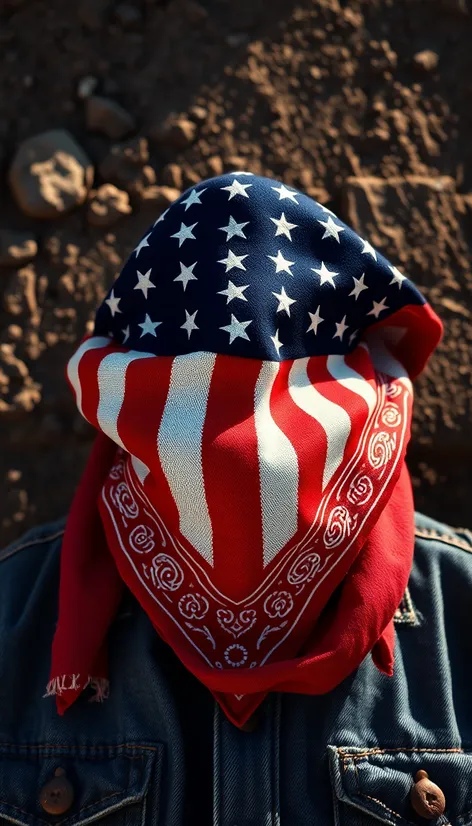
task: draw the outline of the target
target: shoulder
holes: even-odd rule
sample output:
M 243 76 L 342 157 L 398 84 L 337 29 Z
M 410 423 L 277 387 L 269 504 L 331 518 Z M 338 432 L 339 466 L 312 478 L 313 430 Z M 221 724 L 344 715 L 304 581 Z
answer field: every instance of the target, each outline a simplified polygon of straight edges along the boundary
M 65 518 L 32 529 L 8 546 L 0 550 L 0 633 L 4 630 L 9 608 L 15 613 L 22 604 L 24 608 L 31 607 L 32 603 L 43 598 L 57 600 L 55 593 L 58 587 L 60 552 L 65 525 Z
M 41 526 L 32 528 L 20 538 L 9 545 L 0 549 L 0 565 L 6 560 L 28 550 L 35 548 L 45 550 L 52 546 L 56 547 L 60 547 L 65 527 L 65 518 L 53 522 L 47 523 Z
M 472 565 L 472 531 L 466 528 L 454 528 L 442 523 L 438 522 L 431 518 L 418 513 L 415 516 L 415 531 L 416 547 L 431 551 L 437 550 L 444 552 L 464 551 L 466 554 L 470 554 L 471 563 Z

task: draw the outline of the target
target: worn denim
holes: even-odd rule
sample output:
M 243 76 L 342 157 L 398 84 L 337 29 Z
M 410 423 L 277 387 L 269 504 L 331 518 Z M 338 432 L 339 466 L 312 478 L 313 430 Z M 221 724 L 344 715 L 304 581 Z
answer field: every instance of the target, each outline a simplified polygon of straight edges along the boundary
M 238 730 L 220 713 L 207 690 L 185 671 L 172 652 L 155 634 L 145 614 L 128 594 L 109 634 L 111 692 L 106 703 L 91 703 L 88 691 L 60 718 L 53 697 L 43 698 L 49 674 L 51 642 L 56 622 L 62 523 L 43 526 L 0 553 L 0 819 L 24 826 L 90 824 L 101 819 L 104 826 L 373 826 L 379 822 L 401 825 L 427 823 L 414 813 L 408 799 L 417 769 L 425 769 L 446 795 L 446 814 L 435 823 L 465 826 L 472 822 L 472 539 L 468 531 L 459 532 L 418 516 L 415 556 L 409 586 L 396 617 L 395 675 L 391 679 L 379 673 L 369 656 L 351 677 L 326 696 L 274 695 L 264 701 L 251 732 Z M 59 766 L 65 769 L 75 791 L 73 806 L 63 817 L 48 817 L 39 804 L 39 791 Z

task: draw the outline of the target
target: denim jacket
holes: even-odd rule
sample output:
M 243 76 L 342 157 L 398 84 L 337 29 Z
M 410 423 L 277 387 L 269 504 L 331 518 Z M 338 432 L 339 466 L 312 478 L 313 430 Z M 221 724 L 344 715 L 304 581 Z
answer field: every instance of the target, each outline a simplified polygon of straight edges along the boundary
M 104 826 L 291 826 L 374 826 L 378 823 L 401 825 L 427 823 L 413 809 L 409 798 L 416 772 L 423 768 L 446 795 L 446 813 L 431 823 L 465 826 L 472 822 L 472 535 L 417 516 L 416 548 L 409 586 L 396 615 L 395 675 L 391 678 L 381 675 L 368 656 L 354 674 L 325 696 L 273 695 L 267 698 L 247 731 L 238 730 L 223 716 L 205 688 L 186 672 L 171 650 L 158 638 L 138 604 L 127 594 L 109 634 L 111 696 L 104 703 L 91 703 L 87 690 L 62 717 L 57 716 L 54 697 L 43 697 L 49 674 L 51 643 L 56 623 L 62 522 L 40 527 L 0 553 L 0 819 L 22 826 L 73 826 L 101 821 Z M 57 769 L 63 770 L 73 792 L 62 814 L 49 815 L 40 802 Z

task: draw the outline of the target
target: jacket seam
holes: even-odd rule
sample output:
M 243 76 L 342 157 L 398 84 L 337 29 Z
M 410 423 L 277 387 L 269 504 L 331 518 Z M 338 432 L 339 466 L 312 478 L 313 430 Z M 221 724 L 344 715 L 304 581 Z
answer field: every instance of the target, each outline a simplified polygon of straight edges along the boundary
M 420 528 L 415 528 L 415 536 L 421 538 L 439 541 L 472 553 L 472 545 L 466 541 L 450 534 L 445 534 L 435 530 L 436 529 Z
M 360 753 L 348 752 L 344 752 L 342 748 L 338 748 L 338 755 L 344 760 L 356 760 L 374 755 L 401 753 L 420 753 L 424 754 L 437 753 L 458 753 L 463 754 L 464 750 L 461 748 L 423 748 L 419 747 L 411 748 L 398 747 L 398 748 L 373 749 L 364 751 Z
M 359 796 L 365 798 L 374 802 L 381 806 L 383 809 L 391 814 L 396 818 L 401 820 L 405 819 L 398 813 L 391 809 L 387 806 L 381 801 L 375 798 L 370 795 L 360 792 L 359 791 Z
M 27 548 L 42 544 L 57 539 L 63 535 L 66 529 L 61 529 L 61 530 L 45 536 L 19 545 L 12 548 L 6 547 L 4 551 L 0 551 L 0 563 L 6 559 Z

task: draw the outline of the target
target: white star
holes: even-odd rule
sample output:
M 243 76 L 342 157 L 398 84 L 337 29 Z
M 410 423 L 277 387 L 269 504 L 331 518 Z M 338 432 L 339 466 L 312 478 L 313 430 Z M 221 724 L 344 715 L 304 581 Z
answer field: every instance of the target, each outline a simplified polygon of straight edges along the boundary
M 243 259 L 249 256 L 247 254 L 240 256 L 235 255 L 231 250 L 228 250 L 228 255 L 226 259 L 222 259 L 217 262 L 226 265 L 226 273 L 233 268 L 238 268 L 246 271 L 246 267 L 242 263 Z
M 292 191 L 287 188 L 281 183 L 280 187 L 271 187 L 272 190 L 276 191 L 279 195 L 279 200 L 289 199 L 298 205 L 298 201 L 296 199 L 297 193 L 296 191 Z
M 363 247 L 362 254 L 370 254 L 376 262 L 377 258 L 377 254 L 375 250 L 369 242 L 361 238 L 361 242 L 363 243 Z
M 196 204 L 201 205 L 200 196 L 208 188 L 204 187 L 206 188 L 200 189 L 197 193 L 196 189 L 192 189 L 192 190 L 185 200 L 181 201 L 181 204 L 184 205 L 185 203 L 185 211 L 187 211 L 189 207 Z
M 121 299 L 120 298 L 116 298 L 114 294 L 114 290 L 112 289 L 110 296 L 105 302 L 109 307 L 113 318 L 116 313 L 120 313 L 122 312 L 119 308 L 119 303 Z
M 359 296 L 363 290 L 369 290 L 368 286 L 364 284 L 365 273 L 363 273 L 359 279 L 352 277 L 355 285 L 353 289 L 349 294 L 349 296 L 354 296 L 356 301 Z
M 153 322 L 148 314 L 146 312 L 145 321 L 139 324 L 142 330 L 141 339 L 145 334 L 150 334 L 156 337 L 155 328 L 163 322 Z
M 371 311 L 366 315 L 374 315 L 376 319 L 377 319 L 382 311 L 389 309 L 385 302 L 387 297 L 386 296 L 379 302 L 373 301 L 373 307 Z
M 134 290 L 141 290 L 146 300 L 148 296 L 147 293 L 149 289 L 155 288 L 155 285 L 150 281 L 150 277 L 152 270 L 150 269 L 144 274 L 137 270 L 138 283 L 135 285 Z
M 339 244 L 340 242 L 339 234 L 344 231 L 344 228 L 334 222 L 330 215 L 329 215 L 326 222 L 318 219 L 318 223 L 325 227 L 325 231 L 322 237 L 322 241 L 326 238 L 331 237 L 335 239 Z
M 172 280 L 182 282 L 184 292 L 190 280 L 198 280 L 196 276 L 193 274 L 193 270 L 197 262 L 195 262 L 189 266 L 184 265 L 181 261 L 180 263 L 179 261 L 181 270 L 179 275 Z
M 242 175 L 253 176 L 254 174 L 254 173 L 247 171 L 232 171 L 228 174 L 238 175 Z
M 336 286 L 334 282 L 334 278 L 340 274 L 338 272 L 330 271 L 322 261 L 321 264 L 321 269 L 311 268 L 311 270 L 320 276 L 320 285 L 328 283 L 336 289 Z
M 298 226 L 298 225 L 290 223 L 286 220 L 284 212 L 282 212 L 280 219 L 270 218 L 270 220 L 278 227 L 274 236 L 285 235 L 291 242 L 292 240 L 290 231 Z
M 234 236 L 238 236 L 246 239 L 247 237 L 243 231 L 244 227 L 249 224 L 249 221 L 240 223 L 237 223 L 234 218 L 230 215 L 228 225 L 224 227 L 218 228 L 222 231 L 226 231 L 227 235 L 226 241 L 228 241 Z
M 319 324 L 325 320 L 320 316 L 319 310 L 320 312 L 320 306 L 318 306 L 315 313 L 308 312 L 311 322 L 309 328 L 305 331 L 308 332 L 313 331 L 315 336 L 317 333 L 317 329 Z
M 340 323 L 335 322 L 336 326 L 336 332 L 333 336 L 333 339 L 337 337 L 339 337 L 342 342 L 342 340 L 343 336 L 347 329 L 348 329 L 348 325 L 344 322 L 346 322 L 346 315 L 345 315 Z
M 123 345 L 125 343 L 126 343 L 130 335 L 130 326 L 128 325 L 125 329 L 121 330 L 124 335 Z
M 185 310 L 186 317 L 186 321 L 181 325 L 181 329 L 185 329 L 188 334 L 188 339 L 190 339 L 191 334 L 193 330 L 197 330 L 199 329 L 195 322 L 195 317 L 198 311 L 199 310 L 195 311 L 192 315 Z
M 284 346 L 282 342 L 281 343 L 278 337 L 280 331 L 276 330 L 276 334 L 274 336 L 270 336 L 271 339 L 277 351 L 277 355 L 279 358 L 279 352 L 281 347 Z
M 272 293 L 279 301 L 278 307 L 276 312 L 285 311 L 289 317 L 290 315 L 290 305 L 296 302 L 296 300 L 292 299 L 287 295 L 283 286 L 282 285 L 280 295 L 273 291 Z
M 160 221 L 164 220 L 165 217 L 169 211 L 170 207 L 168 207 L 157 219 L 154 223 L 153 225 L 153 229 Z
M 144 237 L 133 251 L 136 252 L 136 256 L 137 258 L 139 254 L 142 249 L 150 246 L 148 240 L 151 235 L 151 233 L 150 233 Z
M 354 340 L 357 336 L 359 332 L 360 331 L 356 330 L 350 335 L 349 340 L 349 345 L 353 345 L 352 344 Z
M 407 277 L 402 274 L 397 268 L 393 266 L 389 266 L 392 272 L 393 277 L 389 285 L 396 283 L 401 290 L 403 281 L 406 280 Z
M 231 185 L 223 187 L 221 189 L 229 192 L 229 200 L 230 200 L 237 195 L 240 195 L 244 197 L 249 198 L 249 196 L 245 189 L 252 187 L 252 184 L 242 184 L 235 178 Z
M 241 287 L 236 286 L 231 280 L 228 280 L 228 286 L 226 290 L 218 291 L 218 294 L 221 294 L 227 296 L 226 304 L 229 304 L 230 301 L 236 298 L 247 301 L 247 298 L 243 295 L 243 291 L 250 285 L 239 286 Z
M 232 344 L 235 339 L 239 337 L 249 340 L 249 336 L 247 334 L 245 330 L 248 325 L 253 322 L 251 320 L 242 322 L 239 322 L 233 314 L 231 314 L 231 324 L 218 328 L 228 332 L 230 336 L 229 340 L 229 344 Z
M 276 273 L 283 272 L 287 272 L 289 275 L 294 276 L 290 269 L 290 266 L 296 263 L 293 261 L 286 260 L 279 249 L 276 256 L 272 256 L 270 255 L 266 256 L 273 261 L 276 265 Z
M 179 239 L 179 248 L 181 247 L 185 240 L 190 239 L 196 240 L 193 234 L 193 230 L 196 226 L 198 222 L 188 226 L 181 222 L 181 229 L 170 237 Z

